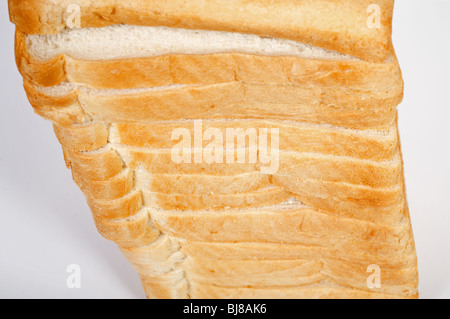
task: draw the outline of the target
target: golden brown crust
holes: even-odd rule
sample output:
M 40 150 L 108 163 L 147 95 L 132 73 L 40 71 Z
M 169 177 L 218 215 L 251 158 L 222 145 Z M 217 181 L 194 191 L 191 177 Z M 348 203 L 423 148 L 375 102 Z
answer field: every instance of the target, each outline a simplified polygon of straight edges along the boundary
M 131 217 L 124 219 L 114 220 L 106 219 L 93 215 L 93 219 L 99 233 L 106 239 L 113 241 L 122 247 L 147 245 L 155 241 L 160 236 L 160 231 L 149 224 L 149 218 L 147 210 L 143 209 L 138 213 Z
M 25 86 L 29 98 L 36 109 L 45 106 L 57 109 L 68 104 L 82 107 L 83 111 L 99 121 L 116 122 L 144 122 L 193 119 L 260 119 L 289 120 L 338 126 L 346 128 L 364 130 L 376 129 L 381 130 L 389 130 L 395 122 L 397 105 L 401 100 L 401 96 L 380 98 L 361 93 L 349 93 L 347 89 L 327 88 L 322 89 L 314 87 L 308 88 L 261 84 L 248 84 L 237 82 L 230 83 L 196 86 L 188 86 L 141 92 L 131 92 L 123 94 L 113 94 L 119 92 L 107 92 L 99 91 L 87 92 L 82 89 L 77 89 L 53 98 L 49 93 L 45 93 L 30 85 Z
M 88 205 L 91 209 L 92 213 L 97 216 L 105 219 L 109 219 L 113 220 L 118 219 L 124 219 L 132 216 L 141 210 L 143 206 L 142 194 L 139 190 L 134 190 L 128 194 L 123 197 L 113 200 L 101 200 L 94 198 L 87 198 Z
M 218 242 L 246 242 L 279 243 L 315 245 L 327 245 L 334 247 L 352 242 L 356 246 L 368 247 L 369 241 L 382 242 L 396 249 L 401 249 L 409 245 L 410 238 L 404 235 L 410 226 L 406 223 L 401 223 L 397 225 L 383 225 L 347 218 L 339 217 L 317 211 L 308 207 L 285 209 L 271 207 L 250 209 L 244 211 L 234 210 L 229 210 L 221 212 L 188 212 L 167 211 L 163 212 L 150 208 L 150 213 L 156 225 L 165 233 L 178 238 L 195 241 Z
M 169 193 L 178 194 L 194 195 L 211 194 L 223 195 L 230 194 L 247 193 L 268 187 L 271 183 L 269 175 L 263 175 L 258 172 L 247 173 L 227 176 L 200 174 L 157 174 L 152 174 L 152 178 L 148 185 L 150 191 L 160 193 L 171 194 Z
M 279 204 L 289 199 L 292 195 L 279 187 L 272 187 L 259 189 L 253 192 L 234 194 L 210 194 L 209 192 L 201 195 L 168 193 L 170 194 L 144 191 L 143 196 L 146 203 L 147 207 L 168 210 L 196 210 L 196 211 L 213 209 L 220 210 L 234 208 L 240 208 L 244 209 L 252 207 L 258 207 Z
M 369 260 L 377 260 L 378 263 L 384 264 L 388 264 L 392 267 L 398 267 L 407 268 L 415 265 L 415 254 L 412 253 L 414 247 L 411 245 L 406 247 L 404 258 L 392 258 L 392 246 L 383 243 L 371 242 L 367 242 L 365 246 L 356 246 L 350 242 L 343 243 L 339 246 L 296 244 L 279 243 L 235 242 L 206 242 L 186 240 L 180 240 L 180 252 L 192 258 L 206 258 L 214 260 L 218 259 L 223 260 L 288 260 L 307 259 L 322 258 L 340 260 L 347 262 L 353 262 L 361 264 Z M 132 262 L 137 257 L 131 257 Z M 153 246 L 149 245 L 146 248 Z
M 225 137 L 227 128 L 240 128 L 244 130 L 256 128 L 279 129 L 279 149 L 283 150 L 344 156 L 381 161 L 387 161 L 393 158 L 397 150 L 397 140 L 396 125 L 392 126 L 385 134 L 378 132 L 374 134 L 363 134 L 359 131 L 346 130 L 326 126 L 310 125 L 288 121 L 264 120 L 217 120 L 202 120 L 201 125 L 203 130 L 214 129 L 219 129 Z M 194 134 L 194 121 L 186 121 L 182 123 L 175 121 L 165 121 L 163 122 L 137 123 L 122 123 L 111 126 L 111 132 L 110 141 L 115 144 L 126 145 L 133 147 L 152 149 L 161 148 L 173 148 L 178 142 L 170 139 L 174 128 L 182 128 L 190 131 L 191 138 Z M 205 139 L 202 146 L 206 147 L 210 141 Z
M 370 0 L 346 0 L 345 2 L 332 0 L 318 0 L 314 1 L 300 0 L 264 1 L 228 0 L 225 6 L 222 0 L 207 1 L 203 0 L 186 1 L 182 0 L 162 1 L 155 0 L 147 1 L 130 1 L 118 3 L 113 0 L 63 0 L 56 3 L 42 0 L 9 0 L 10 16 L 20 31 L 30 34 L 46 34 L 57 33 L 66 27 L 67 10 L 69 5 L 79 5 L 81 14 L 81 27 L 101 27 L 114 24 L 122 24 L 171 27 L 251 33 L 262 36 L 289 39 L 356 56 L 371 61 L 383 61 L 392 53 L 391 38 L 391 26 L 394 0 L 377 0 L 380 20 L 379 26 L 373 27 L 367 24 L 372 14 L 369 7 L 374 2 Z
M 108 140 L 108 130 L 106 124 L 99 122 L 89 123 L 67 127 L 62 127 L 55 124 L 54 129 L 55 134 L 62 146 L 78 152 L 97 150 L 106 145 Z
M 103 181 L 94 181 L 89 179 L 82 175 L 78 175 L 78 172 L 73 171 L 72 174 L 75 182 L 83 191 L 86 197 L 101 200 L 112 200 L 120 198 L 128 194 L 134 187 L 134 172 L 131 170 L 124 170 L 119 174 L 107 180 Z
M 95 181 L 106 180 L 119 174 L 123 168 L 123 164 L 121 158 L 115 151 L 106 149 L 94 152 L 76 152 L 66 149 L 65 154 L 66 163 L 69 168 L 78 175 L 83 176 L 83 178 Z
M 388 129 L 395 120 L 396 108 L 399 98 L 373 98 L 363 99 L 357 94 L 349 94 L 342 89 L 306 89 L 290 86 L 247 84 L 236 82 L 231 83 L 196 86 L 191 86 L 133 94 L 115 95 L 89 95 L 79 94 L 79 100 L 87 112 L 100 119 L 116 122 L 131 121 L 148 121 L 231 118 L 242 119 L 288 119 L 307 122 L 328 124 L 355 129 Z

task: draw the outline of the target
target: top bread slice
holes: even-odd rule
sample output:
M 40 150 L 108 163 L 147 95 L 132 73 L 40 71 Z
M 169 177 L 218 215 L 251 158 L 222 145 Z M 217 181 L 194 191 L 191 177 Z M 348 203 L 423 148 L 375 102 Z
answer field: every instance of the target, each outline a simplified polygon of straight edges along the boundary
M 29 34 L 56 34 L 65 29 L 74 5 L 80 9 L 81 27 L 102 27 L 115 24 L 175 27 L 180 28 L 237 32 L 293 40 L 351 55 L 368 61 L 381 62 L 387 59 L 393 52 L 391 41 L 391 25 L 394 0 L 380 0 L 374 5 L 372 0 L 349 1 L 325 0 L 280 0 L 276 1 L 260 0 L 173 0 L 169 1 L 153 0 L 142 1 L 88 0 L 9 0 L 9 8 L 11 20 L 21 32 Z

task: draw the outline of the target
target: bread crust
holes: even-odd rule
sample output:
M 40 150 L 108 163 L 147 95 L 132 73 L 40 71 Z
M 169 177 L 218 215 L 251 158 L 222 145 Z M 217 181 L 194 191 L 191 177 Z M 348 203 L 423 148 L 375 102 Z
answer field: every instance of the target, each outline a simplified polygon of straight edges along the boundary
M 377 0 L 380 20 L 379 26 L 372 28 L 367 24 L 371 14 L 369 6 L 374 2 L 370 0 L 345 0 L 347 1 L 321 0 L 312 1 L 304 0 L 259 1 L 253 0 L 228 0 L 226 4 L 219 0 L 208 1 L 204 0 L 140 1 L 117 2 L 113 0 L 64 0 L 60 1 L 28 0 L 9 0 L 10 19 L 23 32 L 30 34 L 51 34 L 58 33 L 66 27 L 67 11 L 69 5 L 78 5 L 80 9 L 81 27 L 100 27 L 117 24 L 157 26 L 250 33 L 262 36 L 289 39 L 356 56 L 369 61 L 384 61 L 392 53 L 391 38 L 391 28 L 394 0 Z
M 392 161 L 382 162 L 319 154 L 279 151 L 279 169 L 271 175 L 278 176 L 292 176 L 296 178 L 331 180 L 337 182 L 343 182 L 351 184 L 373 187 L 392 187 L 399 184 L 401 176 L 401 163 L 398 157 Z M 203 174 L 217 175 L 240 174 L 259 171 L 264 164 L 259 163 L 253 164 L 227 163 L 225 158 L 221 163 L 202 163 L 198 164 L 190 163 L 176 163 L 171 160 L 173 152 L 169 149 L 137 150 L 117 147 L 128 167 L 135 169 L 140 165 L 150 173 L 181 174 Z M 298 170 L 303 167 L 311 167 L 311 170 Z
M 179 251 L 187 256 L 198 259 L 202 258 L 239 261 L 246 260 L 283 260 L 312 259 L 318 256 L 321 258 L 329 259 L 342 260 L 348 262 L 354 261 L 355 263 L 362 264 L 368 260 L 372 260 L 376 259 L 380 264 L 389 264 L 393 267 L 400 267 L 407 268 L 415 265 L 415 255 L 413 252 L 414 247 L 411 245 L 406 247 L 404 258 L 392 258 L 392 246 L 384 243 L 372 242 L 367 242 L 366 246 L 356 246 L 349 242 L 345 242 L 339 246 L 317 245 L 278 243 L 244 242 L 209 242 L 178 239 L 180 243 L 181 247 Z M 343 251 L 352 251 L 348 254 L 342 254 Z M 173 241 L 177 239 L 165 235 Z
M 404 222 L 397 225 L 383 225 L 347 218 L 343 218 L 320 212 L 308 207 L 278 208 L 263 207 L 249 209 L 244 211 L 234 210 L 229 210 L 221 212 L 196 212 L 186 211 L 182 212 L 172 211 L 166 211 L 162 212 L 156 209 L 149 210 L 156 226 L 165 233 L 178 238 L 195 241 L 218 242 L 250 242 L 318 245 L 328 245 L 333 247 L 345 244 L 347 240 L 357 246 L 368 247 L 368 242 L 382 242 L 396 249 L 402 249 L 411 244 L 411 239 L 406 235 L 410 225 Z
M 121 123 L 130 121 L 143 123 L 155 121 L 204 119 L 205 120 L 229 118 L 242 119 L 256 119 L 290 120 L 310 123 L 327 124 L 351 129 L 368 130 L 389 130 L 395 122 L 397 105 L 401 100 L 401 96 L 379 98 L 374 96 L 355 92 L 351 94 L 345 89 L 331 88 L 305 88 L 264 84 L 246 84 L 235 81 L 228 83 L 197 86 L 188 86 L 140 92 L 130 92 L 123 94 L 113 94 L 102 91 L 87 92 L 82 89 L 75 89 L 65 94 L 54 97 L 30 85 L 24 85 L 29 99 L 36 108 L 43 106 L 59 108 L 69 105 L 80 106 L 83 111 L 99 121 Z
M 108 142 L 108 128 L 103 122 L 90 122 L 65 128 L 57 125 L 53 126 L 56 137 L 62 146 L 78 152 L 92 151 L 97 150 L 105 146 Z
M 130 247 L 147 245 L 155 241 L 160 236 L 160 230 L 153 227 L 149 224 L 148 212 L 144 209 L 133 217 L 121 220 L 115 220 L 103 219 L 94 215 L 93 214 L 93 219 L 98 231 L 105 239 L 113 241 L 123 247 Z
M 63 148 L 66 164 L 72 171 L 86 179 L 94 181 L 100 181 L 109 179 L 119 174 L 123 169 L 123 163 L 119 155 L 114 151 L 110 149 L 106 149 L 94 152 L 77 152 L 67 148 Z
M 223 210 L 233 208 L 240 208 L 245 209 L 253 207 L 258 207 L 279 204 L 289 199 L 293 195 L 279 187 L 269 187 L 256 190 L 252 192 L 235 194 L 209 194 L 195 195 L 191 194 L 161 193 L 144 191 L 143 194 L 144 201 L 147 203 L 147 207 L 166 210 L 194 210 L 198 211 L 205 210 Z
M 95 198 L 87 198 L 87 202 L 91 210 L 94 215 L 107 220 L 107 219 L 111 220 L 122 219 L 128 218 L 134 215 L 138 212 L 143 208 L 143 204 L 142 193 L 138 190 L 134 190 L 127 194 L 123 197 L 113 200 L 102 200 Z
M 126 195 L 133 190 L 134 186 L 134 171 L 127 169 L 122 171 L 117 175 L 107 180 L 103 181 L 96 181 L 90 180 L 84 176 L 74 171 L 72 173 L 73 178 L 76 184 L 83 190 L 84 194 L 88 197 L 97 199 L 102 200 L 112 200 L 120 198 Z
M 244 130 L 260 128 L 273 129 L 279 129 L 279 150 L 327 154 L 331 155 L 344 156 L 381 161 L 387 161 L 393 158 L 397 150 L 397 128 L 395 124 L 386 132 L 375 132 L 363 134 L 359 131 L 347 130 L 335 127 L 312 125 L 305 123 L 290 121 L 256 119 L 252 120 L 202 120 L 201 125 L 203 131 L 210 129 L 218 129 L 225 138 L 227 129 L 236 129 L 240 128 Z M 174 148 L 179 141 L 170 139 L 175 128 L 181 128 L 189 130 L 191 137 L 195 136 L 194 129 L 195 125 L 194 121 L 165 121 L 163 122 L 137 123 L 128 123 L 112 124 L 110 131 L 110 141 L 114 144 L 126 145 L 136 148 L 156 149 L 161 148 Z M 206 147 L 211 141 L 204 138 L 202 147 Z

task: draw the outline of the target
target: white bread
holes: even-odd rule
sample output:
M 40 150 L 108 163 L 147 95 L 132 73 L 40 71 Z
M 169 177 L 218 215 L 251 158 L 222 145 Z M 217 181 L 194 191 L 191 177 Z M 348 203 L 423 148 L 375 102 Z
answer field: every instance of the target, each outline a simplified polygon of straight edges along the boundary
M 189 55 L 225 53 L 242 53 L 254 55 L 281 56 L 294 56 L 302 58 L 327 59 L 336 59 L 343 60 L 352 58 L 347 55 L 285 39 L 270 38 L 249 34 L 230 32 L 202 30 L 192 30 L 176 28 L 121 25 L 114 25 L 108 27 L 100 28 L 66 29 L 56 35 L 28 35 L 27 40 L 27 46 L 31 55 L 40 61 L 48 61 L 59 55 L 65 54 L 73 58 L 81 60 L 112 60 L 140 58 L 180 53 Z
M 53 122 L 55 133 L 62 146 L 66 163 L 86 197 L 99 233 L 116 243 L 140 275 L 147 298 L 417 298 L 417 262 L 406 197 L 402 157 L 397 125 L 397 106 L 403 98 L 403 80 L 391 42 L 392 0 L 378 1 L 382 13 L 379 28 L 372 29 L 367 26 L 369 0 L 264 1 L 232 0 L 225 2 L 216 0 L 168 1 L 80 1 L 9 0 L 11 20 L 16 24 L 16 61 L 29 99 L 37 114 Z M 171 151 L 177 142 L 170 137 L 174 129 L 181 128 L 195 136 L 195 120 L 202 120 L 202 131 L 212 127 L 224 135 L 229 128 L 279 129 L 278 167 L 274 173 L 263 174 L 263 162 L 227 163 L 226 158 L 220 163 L 175 163 Z M 80 5 L 82 28 L 69 30 L 65 24 L 68 4 Z M 373 289 L 367 286 L 367 266 L 376 264 L 382 270 L 382 287 Z M 260 147 L 246 145 L 239 149 L 247 158 L 262 151 Z M 209 141 L 192 148 L 193 157 L 200 154 Z
M 176 27 L 191 29 L 227 31 L 254 34 L 266 37 L 284 38 L 354 55 L 372 61 L 384 61 L 388 55 L 392 53 L 391 36 L 391 24 L 394 1 L 390 0 L 381 0 L 377 2 L 381 14 L 377 28 L 368 28 L 367 23 L 370 13 L 367 8 L 374 2 L 366 0 L 338 2 L 326 0 L 310 1 L 298 1 L 284 0 L 273 2 L 262 2 L 255 0 L 228 0 L 226 5 L 220 0 L 196 0 L 187 2 L 182 0 L 164 1 L 155 0 L 124 2 L 119 3 L 113 0 L 61 0 L 49 3 L 45 0 L 9 0 L 9 10 L 11 19 L 21 31 L 30 34 L 55 34 L 67 27 L 68 9 L 69 5 L 78 5 L 80 9 L 81 26 L 85 28 L 92 27 L 102 27 L 117 24 Z

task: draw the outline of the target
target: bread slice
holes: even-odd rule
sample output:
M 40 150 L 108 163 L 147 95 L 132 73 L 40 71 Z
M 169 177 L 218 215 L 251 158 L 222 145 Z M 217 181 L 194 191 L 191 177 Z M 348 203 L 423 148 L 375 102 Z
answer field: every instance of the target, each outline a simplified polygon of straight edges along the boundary
M 125 219 L 130 217 L 138 213 L 143 207 L 143 203 L 142 194 L 140 190 L 133 189 L 131 192 L 120 198 L 113 200 L 102 200 L 95 198 L 91 198 L 87 197 L 88 204 L 91 209 L 93 215 L 102 218 L 106 220 L 110 220 Z
M 343 242 L 340 246 L 296 244 L 261 242 L 219 242 L 183 240 L 178 240 L 179 252 L 196 259 L 207 257 L 213 260 L 219 259 L 225 261 L 229 261 L 258 260 L 262 261 L 269 260 L 300 260 L 320 258 L 340 260 L 347 262 L 353 261 L 361 265 L 367 259 L 375 259 L 380 263 L 385 264 L 389 263 L 393 266 L 406 268 L 414 266 L 415 260 L 414 245 L 406 246 L 404 258 L 392 258 L 393 246 L 380 242 L 366 241 L 364 246 L 357 246 L 350 242 Z M 137 251 L 141 252 L 154 249 L 152 244 L 139 247 Z M 125 254 L 133 262 L 142 262 L 137 256 L 137 252 L 133 255 Z M 172 241 L 177 239 L 170 238 Z
M 286 200 L 291 196 L 286 190 L 280 187 L 270 186 L 252 192 L 235 194 L 209 194 L 195 195 L 191 194 L 163 193 L 143 191 L 143 196 L 144 202 L 148 207 L 167 210 L 200 210 L 211 209 L 246 208 L 277 204 Z
M 30 34 L 57 34 L 67 27 L 67 21 L 70 17 L 69 5 L 78 5 L 82 28 L 101 27 L 118 24 L 176 27 L 191 29 L 211 30 L 246 33 L 267 37 L 289 39 L 360 57 L 372 61 L 384 61 L 392 51 L 391 42 L 391 24 L 394 0 L 378 0 L 375 12 L 371 10 L 372 0 L 336 2 L 328 0 L 306 1 L 287 1 L 267 2 L 240 0 L 230 0 L 225 4 L 219 0 L 210 1 L 202 0 L 185 1 L 179 0 L 167 2 L 155 0 L 148 1 L 118 2 L 111 0 L 92 1 L 66 0 L 55 2 L 40 0 L 23 1 L 19 0 L 9 0 L 9 9 L 11 19 L 21 31 Z M 373 13 L 378 14 L 379 23 L 375 28 L 367 24 Z
M 374 223 L 339 217 L 312 209 L 303 205 L 292 205 L 288 206 L 284 204 L 278 206 L 253 208 L 245 210 L 230 210 L 219 212 L 162 211 L 157 209 L 150 209 L 150 214 L 157 227 L 167 234 L 187 240 L 214 242 L 260 242 L 314 245 L 327 245 L 333 247 L 337 245 L 343 245 L 348 240 L 356 246 L 361 245 L 367 248 L 367 242 L 373 241 L 380 242 L 401 249 L 410 244 L 410 238 L 404 234 L 408 234 L 409 225 L 406 220 L 396 225 L 381 225 Z
M 103 147 L 93 151 L 76 152 L 71 148 L 65 147 L 67 148 L 63 148 L 65 160 L 68 167 L 72 169 L 74 173 L 86 179 L 94 181 L 100 181 L 109 179 L 119 174 L 124 169 L 124 164 L 119 154 L 110 147 Z
M 187 130 L 192 139 L 196 137 L 195 128 L 202 128 L 202 147 L 208 147 L 212 139 L 206 138 L 204 133 L 209 130 L 219 130 L 224 138 L 222 147 L 226 148 L 227 129 L 241 129 L 245 132 L 254 132 L 255 128 L 265 128 L 269 132 L 274 129 L 278 129 L 279 143 L 279 150 L 311 153 L 317 153 L 383 161 L 392 160 L 397 150 L 397 127 L 394 123 L 387 131 L 371 130 L 365 131 L 346 129 L 329 125 L 319 125 L 289 120 L 249 119 L 242 120 L 232 119 L 217 119 L 213 120 L 203 120 L 197 123 L 189 120 L 179 121 L 163 121 L 144 123 L 126 123 L 114 124 L 110 127 L 109 142 L 120 147 L 128 146 L 132 149 L 155 149 L 174 148 L 180 140 L 172 140 L 172 133 L 176 127 Z
M 403 97 L 400 93 L 390 97 L 391 91 L 383 91 L 378 98 L 376 93 L 364 94 L 337 87 L 318 88 L 298 87 L 290 85 L 248 84 L 235 81 L 227 83 L 207 85 L 172 86 L 147 89 L 121 90 L 97 90 L 78 88 L 68 85 L 53 87 L 51 91 L 29 85 L 25 86 L 31 103 L 37 109 L 53 107 L 58 111 L 63 107 L 81 107 L 80 111 L 102 121 L 125 122 L 129 119 L 134 122 L 162 121 L 167 120 L 236 118 L 236 119 L 288 119 L 296 121 L 331 125 L 360 130 L 387 130 L 394 124 L 396 115 L 396 107 Z M 281 95 L 276 99 L 276 91 Z

